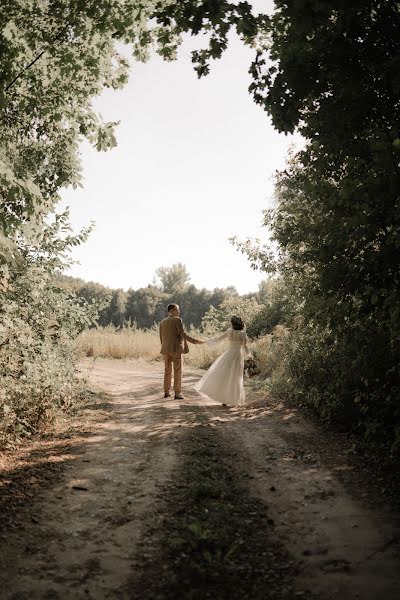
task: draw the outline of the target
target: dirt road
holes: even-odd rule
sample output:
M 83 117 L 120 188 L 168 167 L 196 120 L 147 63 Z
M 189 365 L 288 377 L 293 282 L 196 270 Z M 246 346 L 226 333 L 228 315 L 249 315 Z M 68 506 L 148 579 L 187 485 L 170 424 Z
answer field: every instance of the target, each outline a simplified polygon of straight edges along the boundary
M 369 487 L 361 482 L 338 439 L 327 439 L 325 434 L 294 411 L 248 390 L 246 407 L 229 409 L 199 395 L 191 388 L 201 373 L 185 369 L 185 401 L 162 400 L 162 364 L 99 360 L 85 362 L 83 368 L 91 383 L 93 400 L 82 413 L 43 440 L 33 442 L 2 460 L 3 471 L 0 483 L 0 517 L 3 523 L 0 533 L 0 599 L 202 599 L 324 599 L 398 600 L 400 596 L 400 520 Z

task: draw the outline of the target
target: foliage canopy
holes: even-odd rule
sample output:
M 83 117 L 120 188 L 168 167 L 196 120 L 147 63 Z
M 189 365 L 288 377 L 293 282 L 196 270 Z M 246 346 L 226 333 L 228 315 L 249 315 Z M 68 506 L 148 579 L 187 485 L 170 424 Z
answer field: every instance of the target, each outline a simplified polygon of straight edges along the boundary
M 269 272 L 280 272 L 291 289 L 297 306 L 298 326 L 289 345 L 284 377 L 287 382 L 286 392 L 317 407 L 321 413 L 358 428 L 370 439 L 380 438 L 397 450 L 400 446 L 399 391 L 398 367 L 400 352 L 399 284 L 400 280 L 400 168 L 399 110 L 400 100 L 399 59 L 400 55 L 400 3 L 371 0 L 348 3 L 327 1 L 295 2 L 276 1 L 277 10 L 271 20 L 270 57 L 276 62 L 258 81 L 253 91 L 270 113 L 276 127 L 282 131 L 292 131 L 296 126 L 307 139 L 306 147 L 291 158 L 286 169 L 276 177 L 276 207 L 265 212 L 265 225 L 269 227 L 278 249 L 277 255 L 267 246 L 257 249 L 249 241 L 238 245 L 256 263 Z

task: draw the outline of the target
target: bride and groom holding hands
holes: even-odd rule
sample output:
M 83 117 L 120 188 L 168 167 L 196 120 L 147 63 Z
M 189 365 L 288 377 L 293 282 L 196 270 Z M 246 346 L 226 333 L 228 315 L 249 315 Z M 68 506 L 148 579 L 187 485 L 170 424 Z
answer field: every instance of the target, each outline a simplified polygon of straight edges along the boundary
M 159 328 L 161 347 L 160 353 L 164 355 L 164 398 L 170 397 L 170 392 L 173 368 L 174 374 L 174 385 L 175 399 L 184 399 L 181 393 L 182 373 L 182 355 L 189 352 L 188 343 L 199 344 L 215 345 L 227 339 L 230 347 L 217 359 L 194 387 L 197 391 L 203 393 L 224 405 L 231 406 L 242 404 L 245 400 L 243 377 L 244 360 L 251 357 L 247 344 L 247 338 L 244 328 L 244 323 L 240 317 L 235 316 L 231 317 L 231 327 L 219 336 L 209 340 L 198 340 L 190 336 L 185 332 L 180 315 L 179 305 L 174 303 L 167 306 L 168 316 L 161 321 Z

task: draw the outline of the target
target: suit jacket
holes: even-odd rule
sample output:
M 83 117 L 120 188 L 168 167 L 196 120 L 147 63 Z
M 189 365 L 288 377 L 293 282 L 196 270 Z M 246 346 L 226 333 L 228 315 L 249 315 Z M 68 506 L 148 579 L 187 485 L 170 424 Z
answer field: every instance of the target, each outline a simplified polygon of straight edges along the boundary
M 178 317 L 170 315 L 160 322 L 159 330 L 161 345 L 160 354 L 166 354 L 171 353 L 176 354 L 180 354 L 188 352 L 188 348 L 186 349 L 187 344 L 185 344 L 185 340 L 197 345 L 199 341 L 189 336 L 184 330 L 182 320 Z

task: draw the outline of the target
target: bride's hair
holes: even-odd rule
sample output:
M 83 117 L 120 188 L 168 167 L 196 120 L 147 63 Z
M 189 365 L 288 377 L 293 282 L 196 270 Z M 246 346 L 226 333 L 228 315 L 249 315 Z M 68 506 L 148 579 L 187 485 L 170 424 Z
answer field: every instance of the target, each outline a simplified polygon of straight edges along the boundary
M 245 325 L 244 324 L 243 320 L 240 317 L 236 316 L 232 316 L 231 321 L 232 328 L 235 330 L 243 330 Z

